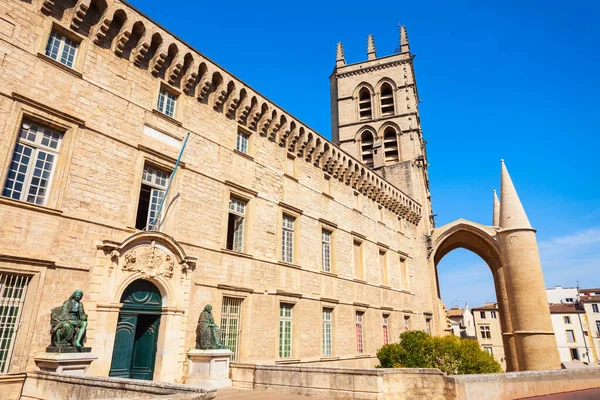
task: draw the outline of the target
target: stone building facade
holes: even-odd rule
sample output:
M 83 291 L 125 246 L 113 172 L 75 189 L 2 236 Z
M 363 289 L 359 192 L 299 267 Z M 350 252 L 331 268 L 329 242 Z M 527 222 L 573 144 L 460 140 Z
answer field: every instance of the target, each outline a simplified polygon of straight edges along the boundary
M 154 342 L 155 355 L 146 366 L 145 378 L 184 383 L 188 351 L 194 347 L 196 322 L 205 304 L 213 304 L 215 319 L 224 331 L 223 340 L 235 351 L 235 362 L 309 363 L 319 365 L 374 366 L 376 350 L 408 328 L 439 333 L 436 275 L 428 258 L 427 237 L 432 227 L 424 145 L 420 130 L 413 67 L 404 28 L 400 53 L 376 60 L 371 40 L 364 85 L 341 75 L 355 76 L 354 67 L 338 59 L 332 82 L 341 81 L 333 90 L 341 108 L 333 107 L 336 146 L 123 1 L 111 0 L 8 0 L 0 2 L 0 180 L 3 186 L 0 201 L 0 287 L 6 343 L 0 350 L 0 372 L 20 372 L 34 367 L 34 356 L 48 346 L 50 309 L 62 303 L 76 289 L 82 289 L 89 322 L 86 344 L 98 358 L 91 366 L 92 375 L 132 376 L 133 370 L 115 368 L 116 353 L 134 358 L 139 342 L 122 342 L 141 335 Z M 366 86 L 378 121 L 353 121 L 353 107 L 360 114 L 360 91 Z M 366 154 L 348 142 L 357 128 L 374 136 Z M 361 135 L 361 146 L 369 141 Z
M 502 331 L 500 323 L 500 316 L 497 303 L 489 303 L 482 306 L 472 308 L 472 310 L 475 326 L 475 335 L 482 349 L 486 351 L 494 357 L 500 364 L 503 370 L 507 368 L 506 357 L 502 337 Z

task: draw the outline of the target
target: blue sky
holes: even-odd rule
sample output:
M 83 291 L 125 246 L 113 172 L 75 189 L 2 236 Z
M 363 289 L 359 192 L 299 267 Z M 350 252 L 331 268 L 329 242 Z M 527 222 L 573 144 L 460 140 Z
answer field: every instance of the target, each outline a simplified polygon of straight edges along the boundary
M 485 2 L 480 1 L 370 2 L 349 1 L 345 3 L 309 0 L 301 2 L 202 2 L 201 6 L 188 0 L 169 0 L 167 8 L 162 0 L 130 0 L 131 4 L 326 137 L 330 137 L 329 76 L 335 63 L 335 44 L 343 41 L 347 63 L 366 60 L 366 36 L 374 33 L 378 56 L 390 54 L 398 47 L 398 23 L 406 25 L 415 59 L 423 132 L 428 144 L 433 205 L 439 227 L 460 217 L 487 224 L 491 223 L 492 189 L 499 189 L 500 159 L 504 158 L 532 225 L 537 229 L 546 285 L 575 285 L 600 287 L 600 168 L 597 164 L 600 130 L 600 2 L 590 0 L 569 2 L 548 0 Z M 448 305 L 468 303 L 474 307 L 495 298 L 491 274 L 481 259 L 463 249 L 449 253 L 438 265 L 443 298 Z

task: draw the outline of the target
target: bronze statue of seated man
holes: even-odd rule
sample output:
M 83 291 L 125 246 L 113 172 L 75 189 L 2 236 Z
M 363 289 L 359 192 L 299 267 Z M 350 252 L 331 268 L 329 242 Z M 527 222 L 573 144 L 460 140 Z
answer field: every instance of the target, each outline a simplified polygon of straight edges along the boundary
M 82 343 L 87 327 L 87 315 L 84 310 L 83 304 L 81 301 L 84 293 L 80 290 L 75 290 L 69 299 L 64 302 L 63 305 L 52 309 L 51 314 L 51 346 L 58 347 L 82 347 Z

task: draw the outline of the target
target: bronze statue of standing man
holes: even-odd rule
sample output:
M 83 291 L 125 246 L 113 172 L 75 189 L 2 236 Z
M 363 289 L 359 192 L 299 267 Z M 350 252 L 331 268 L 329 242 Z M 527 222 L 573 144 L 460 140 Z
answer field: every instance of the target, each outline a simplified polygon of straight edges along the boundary
M 224 347 L 220 342 L 221 334 L 219 327 L 215 324 L 213 315 L 212 314 L 212 306 L 208 303 L 200 315 L 196 331 L 196 349 L 220 349 Z

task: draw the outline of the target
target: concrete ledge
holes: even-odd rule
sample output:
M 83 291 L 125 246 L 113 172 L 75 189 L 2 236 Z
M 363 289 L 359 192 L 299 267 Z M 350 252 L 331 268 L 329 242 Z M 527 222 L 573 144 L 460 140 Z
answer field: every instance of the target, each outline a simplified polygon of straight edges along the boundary
M 212 389 L 195 388 L 190 386 L 150 381 L 119 378 L 71 376 L 45 372 L 28 372 L 21 396 L 21 400 L 60 400 L 69 398 L 76 399 L 101 399 L 105 400 L 126 398 L 131 399 L 148 399 L 207 400 L 216 398 L 216 390 Z
M 21 391 L 26 378 L 26 374 L 23 373 L 19 374 L 0 374 L 0 388 L 1 398 L 5 400 L 19 400 L 21 395 Z

